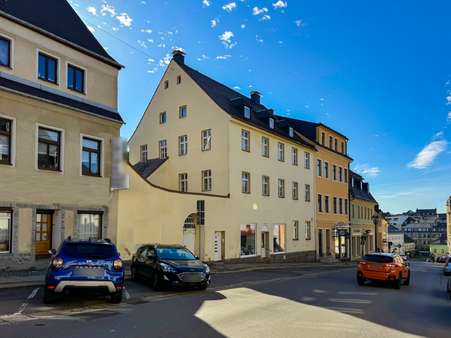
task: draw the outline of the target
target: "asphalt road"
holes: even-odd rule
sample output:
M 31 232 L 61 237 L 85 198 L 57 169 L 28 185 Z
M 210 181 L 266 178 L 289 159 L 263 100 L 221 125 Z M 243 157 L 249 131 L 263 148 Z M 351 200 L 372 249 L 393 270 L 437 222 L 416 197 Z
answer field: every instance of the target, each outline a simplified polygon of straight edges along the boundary
M 152 291 L 147 285 L 129 282 L 125 299 L 121 305 L 110 305 L 101 298 L 93 299 L 88 297 L 74 296 L 51 306 L 42 305 L 42 288 L 25 288 L 0 291 L 0 337 L 10 338 L 21 337 L 46 338 L 59 337 L 125 337 L 129 338 L 140 337 L 303 337 L 403 337 L 411 336 L 451 337 L 451 303 L 445 292 L 446 278 L 441 275 L 441 266 L 430 263 L 412 262 L 412 284 L 399 290 L 377 284 L 358 286 L 355 281 L 355 269 L 328 270 L 320 269 L 284 269 L 228 273 L 216 275 L 212 287 L 206 291 L 175 290 L 157 293 Z

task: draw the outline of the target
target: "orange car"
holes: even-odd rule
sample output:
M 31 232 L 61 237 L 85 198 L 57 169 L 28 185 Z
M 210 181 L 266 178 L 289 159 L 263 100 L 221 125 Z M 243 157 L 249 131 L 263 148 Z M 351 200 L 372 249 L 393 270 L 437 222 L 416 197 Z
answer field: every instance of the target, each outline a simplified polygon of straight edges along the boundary
M 394 288 L 399 289 L 403 283 L 403 285 L 409 285 L 410 281 L 411 273 L 408 263 L 403 260 L 398 254 L 379 253 L 372 253 L 364 256 L 358 264 L 357 271 L 357 283 L 362 286 L 366 280 L 373 280 L 386 281 L 392 284 Z

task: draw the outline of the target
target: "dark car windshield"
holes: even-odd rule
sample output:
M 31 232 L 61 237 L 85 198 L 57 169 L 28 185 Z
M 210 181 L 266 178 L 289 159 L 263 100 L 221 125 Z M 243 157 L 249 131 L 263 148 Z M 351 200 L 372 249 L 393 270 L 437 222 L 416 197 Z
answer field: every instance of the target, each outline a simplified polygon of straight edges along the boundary
M 62 254 L 68 257 L 73 258 L 99 259 L 105 259 L 112 258 L 116 253 L 114 248 L 112 245 L 95 243 L 64 243 L 62 250 Z
M 157 254 L 160 259 L 175 260 L 195 260 L 196 258 L 189 250 L 182 248 L 157 248 Z
M 393 262 L 393 257 L 380 255 L 365 255 L 363 258 L 363 260 L 371 262 L 382 263 L 389 263 Z

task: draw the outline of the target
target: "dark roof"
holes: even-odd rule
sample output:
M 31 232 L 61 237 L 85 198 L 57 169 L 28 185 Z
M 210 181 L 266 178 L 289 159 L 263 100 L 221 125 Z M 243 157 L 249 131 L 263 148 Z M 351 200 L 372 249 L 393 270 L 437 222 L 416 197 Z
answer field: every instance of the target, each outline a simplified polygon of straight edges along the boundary
M 66 0 L 41 0 L 37 1 L 23 0 L 0 0 L 0 15 L 24 26 L 37 31 L 54 39 L 59 37 L 60 42 L 67 44 L 67 42 L 71 43 L 74 48 L 77 46 L 84 52 L 88 52 L 93 56 L 117 68 L 123 67 L 109 55 L 89 30 L 71 6 Z M 62 39 L 68 42 L 61 41 Z
M 392 225 L 389 225 L 388 228 L 388 233 L 402 233 L 403 231 L 398 229 L 398 228 Z
M 0 76 L 0 89 L 3 88 L 22 93 L 26 95 L 60 104 L 84 111 L 91 114 L 110 119 L 123 123 L 121 116 L 117 112 L 103 108 L 84 102 L 64 96 L 60 95 L 29 85 Z
M 293 138 L 289 136 L 289 124 L 284 123 L 285 118 L 274 115 L 272 110 L 267 108 L 263 104 L 255 102 L 249 98 L 234 90 L 201 73 L 185 64 L 182 59 L 174 58 L 174 60 L 199 86 L 220 108 L 233 117 L 258 128 L 263 129 L 273 134 L 286 138 L 310 148 L 314 149 L 314 146 L 295 134 Z M 243 106 L 246 105 L 251 109 L 251 119 L 245 119 L 243 113 Z M 275 119 L 275 125 L 274 129 L 269 128 L 269 118 Z
M 359 175 L 352 171 L 350 171 L 349 174 L 351 179 L 349 179 L 349 188 L 351 195 L 352 198 L 356 199 L 360 199 L 376 203 L 378 203 L 369 191 L 369 187 L 368 183 L 364 182 L 363 181 L 363 177 Z M 363 184 L 367 185 L 368 191 L 360 189 L 360 184 L 356 184 L 352 185 L 352 178 L 355 178 L 354 183 L 357 181 L 362 183 Z
M 133 166 L 134 168 L 142 177 L 147 179 L 150 176 L 168 159 L 164 159 L 156 158 L 157 159 L 153 159 L 145 161 L 141 161 L 137 163 Z

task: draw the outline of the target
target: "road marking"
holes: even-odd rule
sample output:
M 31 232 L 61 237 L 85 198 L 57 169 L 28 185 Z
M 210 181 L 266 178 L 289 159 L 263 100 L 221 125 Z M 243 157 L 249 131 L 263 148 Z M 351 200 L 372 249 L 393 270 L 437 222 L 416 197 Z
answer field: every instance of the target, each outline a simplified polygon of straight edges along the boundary
M 358 304 L 371 304 L 372 302 L 372 301 L 364 299 L 351 299 L 333 298 L 332 298 L 327 299 L 331 302 L 341 303 Z
M 311 290 L 315 293 L 317 293 L 322 294 L 327 292 L 324 290 L 316 289 Z
M 352 314 L 364 314 L 364 311 L 360 309 L 353 308 L 339 307 L 326 307 L 327 309 L 340 312 Z
M 32 291 L 28 297 L 26 298 L 29 300 L 33 299 L 36 295 L 39 290 L 39 286 L 38 288 L 36 288 L 33 290 Z
M 316 298 L 312 297 L 304 296 L 306 297 L 302 297 L 301 300 L 302 301 L 314 301 L 315 299 Z
M 124 289 L 124 292 L 126 300 L 129 300 L 131 298 L 130 293 L 126 290 L 128 289 Z
M 344 295 L 356 295 L 371 296 L 375 296 L 379 294 L 375 292 L 366 292 L 348 291 L 338 291 L 337 294 Z

